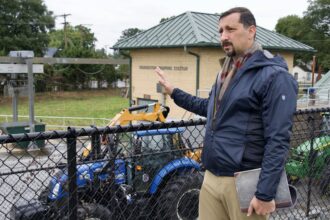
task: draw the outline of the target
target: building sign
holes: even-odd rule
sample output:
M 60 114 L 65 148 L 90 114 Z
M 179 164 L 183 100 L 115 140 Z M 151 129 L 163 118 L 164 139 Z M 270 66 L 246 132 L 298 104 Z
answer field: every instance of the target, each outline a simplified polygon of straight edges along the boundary
M 0 74 L 3 73 L 28 73 L 28 65 L 26 64 L 0 64 Z M 32 72 L 35 73 L 44 73 L 43 64 L 33 64 L 33 68 Z
M 161 69 L 165 71 L 188 71 L 188 67 L 186 66 L 159 66 L 160 68 Z M 138 67 L 140 68 L 139 69 L 149 70 L 153 70 L 158 66 L 146 65 L 142 65 Z

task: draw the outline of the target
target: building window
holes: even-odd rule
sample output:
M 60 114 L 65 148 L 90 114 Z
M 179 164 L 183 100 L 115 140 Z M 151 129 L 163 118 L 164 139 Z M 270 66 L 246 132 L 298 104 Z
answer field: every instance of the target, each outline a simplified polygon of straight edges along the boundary
M 311 81 L 311 73 L 307 73 L 307 81 Z
M 294 74 L 294 79 L 298 80 L 298 73 L 296 71 Z

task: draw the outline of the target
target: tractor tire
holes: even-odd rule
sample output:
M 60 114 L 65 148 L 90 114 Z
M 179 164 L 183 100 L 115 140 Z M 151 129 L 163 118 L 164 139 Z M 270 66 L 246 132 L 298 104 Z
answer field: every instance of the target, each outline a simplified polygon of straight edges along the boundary
M 330 164 L 329 164 L 324 167 L 324 168 L 321 175 L 320 184 L 319 186 L 320 194 L 326 196 L 330 196 Z
M 194 173 L 186 173 L 183 175 L 178 176 L 174 176 L 167 182 L 165 186 L 160 193 L 157 203 L 158 208 L 157 213 L 157 219 L 168 219 L 193 220 L 198 218 L 199 193 L 202 185 L 203 179 L 202 175 L 196 172 Z
M 77 212 L 78 220 L 111 220 L 112 218 L 112 214 L 109 209 L 102 205 L 94 203 L 86 203 L 84 204 L 79 206 Z
M 46 187 L 46 189 L 42 190 L 38 198 L 38 200 L 42 202 L 42 203 L 46 203 L 48 201 L 48 197 L 49 191 Z

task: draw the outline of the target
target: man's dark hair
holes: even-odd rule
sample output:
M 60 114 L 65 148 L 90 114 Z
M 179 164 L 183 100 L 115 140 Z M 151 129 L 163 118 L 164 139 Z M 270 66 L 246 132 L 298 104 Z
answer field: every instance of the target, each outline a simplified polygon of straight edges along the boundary
M 252 25 L 256 26 L 256 22 L 254 16 L 249 9 L 248 9 L 244 7 L 236 7 L 231 9 L 230 9 L 222 13 L 221 14 L 219 20 L 222 18 L 234 13 L 238 13 L 240 14 L 240 18 L 239 22 L 242 23 L 245 28 L 246 28 Z

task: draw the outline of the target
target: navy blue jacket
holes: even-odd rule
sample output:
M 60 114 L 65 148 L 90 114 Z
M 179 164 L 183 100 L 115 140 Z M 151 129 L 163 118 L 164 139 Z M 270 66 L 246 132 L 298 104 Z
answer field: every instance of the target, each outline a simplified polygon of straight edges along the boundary
M 233 176 L 234 172 L 257 168 L 262 168 L 257 188 L 256 197 L 264 201 L 269 201 L 275 198 L 276 191 L 285 163 L 288 154 L 293 115 L 296 109 L 296 104 L 298 88 L 296 80 L 288 73 L 286 64 L 283 58 L 279 56 L 272 57 L 268 51 L 257 51 L 250 57 L 236 73 L 232 79 L 221 101 L 220 106 L 214 117 L 213 116 L 216 86 L 217 82 L 213 86 L 209 98 L 205 99 L 193 96 L 175 87 L 171 96 L 177 105 L 197 114 L 207 117 L 206 130 L 202 158 L 203 166 L 215 175 L 220 176 Z

